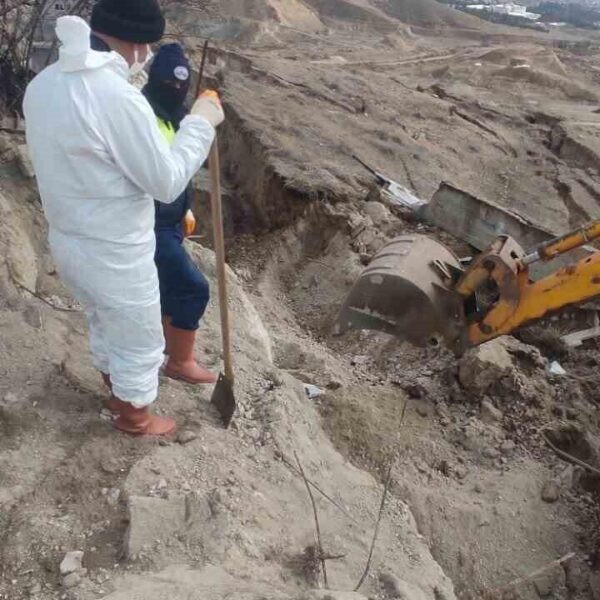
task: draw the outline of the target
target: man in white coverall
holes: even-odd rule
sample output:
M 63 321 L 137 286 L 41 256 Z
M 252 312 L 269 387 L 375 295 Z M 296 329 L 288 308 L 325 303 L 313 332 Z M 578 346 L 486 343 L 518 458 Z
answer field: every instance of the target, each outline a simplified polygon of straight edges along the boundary
M 62 17 L 57 24 L 57 34 L 61 43 L 58 62 L 44 70 L 29 84 L 24 101 L 27 139 L 49 228 L 49 243 L 60 274 L 84 308 L 90 331 L 90 346 L 93 360 L 113 394 L 107 405 L 116 415 L 115 428 L 137 435 L 169 435 L 176 427 L 172 419 L 151 414 L 149 408 L 158 395 L 158 372 L 163 360 L 164 343 L 158 281 L 155 263 L 154 198 L 166 204 L 176 200 L 205 161 L 214 138 L 215 128 L 224 118 L 218 96 L 213 91 L 200 97 L 182 123 L 170 147 L 159 130 L 154 112 L 142 94 L 127 79 L 140 71 L 152 56 L 149 45 L 161 39 L 166 23 L 156 0 L 100 0 L 94 8 L 90 27 L 79 17 Z

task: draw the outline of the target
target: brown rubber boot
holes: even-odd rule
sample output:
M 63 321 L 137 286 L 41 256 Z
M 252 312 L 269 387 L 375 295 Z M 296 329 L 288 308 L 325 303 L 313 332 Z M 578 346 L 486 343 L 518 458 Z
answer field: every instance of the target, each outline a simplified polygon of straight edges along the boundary
M 103 407 L 111 412 L 111 413 L 118 414 L 120 410 L 120 403 L 112 394 L 112 383 L 109 374 L 101 373 L 102 378 L 104 383 L 111 393 L 110 397 L 103 401 Z
M 128 403 L 121 401 L 113 396 L 113 398 L 119 405 L 119 417 L 115 420 L 113 424 L 115 428 L 121 431 L 132 435 L 147 436 L 166 436 L 172 434 L 176 429 L 176 424 L 174 420 L 168 417 L 161 417 L 151 414 L 149 407 L 144 407 L 139 409 Z
M 211 384 L 216 383 L 217 379 L 216 375 L 197 363 L 194 356 L 194 348 L 196 332 L 176 328 L 170 325 L 169 330 L 170 348 L 169 359 L 163 373 L 172 379 L 181 380 L 191 384 Z
M 166 343 L 164 353 L 168 356 L 170 356 L 171 345 L 170 332 L 170 327 L 172 318 L 169 316 L 163 316 L 162 319 L 163 330 Z
M 114 414 L 119 414 L 121 409 L 120 403 L 116 400 L 114 396 L 111 396 L 103 401 L 103 407 L 109 411 Z

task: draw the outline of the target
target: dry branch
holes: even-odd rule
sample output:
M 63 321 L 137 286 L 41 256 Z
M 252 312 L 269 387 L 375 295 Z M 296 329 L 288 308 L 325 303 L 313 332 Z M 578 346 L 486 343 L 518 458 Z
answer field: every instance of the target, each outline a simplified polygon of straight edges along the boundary
M 29 7 L 33 6 L 36 3 L 32 0 L 17 0 L 17 1 L 7 6 L 3 6 L 0 10 L 0 18 L 2 18 L 18 8 L 21 8 L 26 6 Z
M 342 506 L 332 498 L 325 492 L 315 483 L 311 480 L 306 477 L 306 481 L 320 494 L 337 508 L 347 517 L 355 523 L 358 524 L 358 521 Z M 282 454 L 282 462 L 288 466 L 294 473 L 302 477 L 302 473 Z
M 294 451 L 295 458 L 303 479 L 311 501 L 315 523 L 319 556 L 319 561 L 320 559 L 323 575 L 325 588 L 328 589 L 328 580 L 326 566 L 326 556 L 323 550 L 323 548 L 318 513 L 315 499 L 301 463 L 299 459 L 298 454 Z
M 549 447 L 562 459 L 572 463 L 581 467 L 598 476 L 600 476 L 600 470 L 585 462 L 560 449 L 553 444 L 547 436 L 546 432 L 542 432 L 542 436 Z
M 483 595 L 485 600 L 492 600 L 496 598 L 502 598 L 502 596 L 513 588 L 529 581 L 553 567 L 557 565 L 561 565 L 576 556 L 576 554 L 572 552 L 560 558 L 549 563 L 527 575 L 516 579 L 512 581 L 505 586 L 491 590 L 484 591 Z
M 379 532 L 381 522 L 390 485 L 394 463 L 393 459 L 389 465 L 378 515 L 377 521 L 375 527 L 367 561 L 364 571 L 359 582 L 354 591 L 358 592 L 369 573 L 373 555 Z M 408 405 L 408 399 L 404 403 L 398 427 L 400 431 L 404 424 Z
M 43 302 L 55 310 L 62 312 L 81 312 L 81 310 L 76 308 L 64 307 L 59 306 L 52 302 L 52 301 L 31 289 L 20 281 L 18 279 L 14 274 L 10 265 L 6 262 L 7 271 L 10 278 L 13 284 L 22 290 L 30 294 L 34 297 Z
M 387 475 L 381 502 L 378 517 L 375 528 L 365 569 L 354 591 L 358 592 L 369 573 L 375 547 L 379 532 L 381 522 L 390 485 L 393 467 L 393 463 L 390 463 Z M 406 401 L 404 405 L 404 411 L 406 408 Z

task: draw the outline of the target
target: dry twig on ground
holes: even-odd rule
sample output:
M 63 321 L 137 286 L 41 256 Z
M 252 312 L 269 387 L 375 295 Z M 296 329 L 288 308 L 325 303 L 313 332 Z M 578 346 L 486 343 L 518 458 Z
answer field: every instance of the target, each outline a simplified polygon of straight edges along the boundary
M 20 281 L 18 279 L 14 274 L 11 268 L 7 263 L 6 265 L 9 276 L 14 285 L 24 291 L 28 293 L 39 300 L 43 302 L 55 310 L 63 312 L 81 312 L 81 309 L 68 307 L 62 307 L 52 302 L 52 301 L 31 289 Z
M 560 558 L 549 563 L 527 575 L 516 579 L 512 581 L 505 586 L 491 590 L 484 591 L 483 596 L 484 600 L 492 600 L 501 599 L 505 593 L 516 587 L 533 579 L 554 566 L 562 564 L 575 557 L 576 554 L 572 552 Z
M 306 481 L 320 494 L 343 513 L 347 517 L 354 522 L 358 524 L 358 521 L 342 506 L 332 498 L 325 492 L 315 483 L 311 480 L 306 477 Z M 294 473 L 301 477 L 302 477 L 301 471 L 288 460 L 282 453 L 282 462 L 288 466 Z
M 323 550 L 322 540 L 317 508 L 315 499 L 301 463 L 299 459 L 298 454 L 294 451 L 295 458 L 303 479 L 311 501 L 314 516 L 316 531 L 318 549 L 323 575 L 325 588 L 328 589 L 328 580 L 326 566 L 326 556 Z
M 547 435 L 545 431 L 542 431 L 542 436 L 548 446 L 561 458 L 566 461 L 579 466 L 600 477 L 600 470 L 585 462 L 560 449 L 551 442 Z
M 378 517 L 375 528 L 365 569 L 360 580 L 354 590 L 356 593 L 360 589 L 369 573 L 375 547 L 384 510 L 391 479 L 393 467 L 393 463 L 390 463 L 385 484 L 379 511 Z
M 391 460 L 389 465 L 385 482 L 384 489 L 377 519 L 365 569 L 354 591 L 358 592 L 369 573 L 373 555 L 379 532 L 380 526 L 384 511 L 386 501 L 391 481 L 394 463 L 395 461 Z M 404 423 L 408 404 L 408 400 L 406 400 L 403 405 L 402 412 L 398 428 L 400 430 Z

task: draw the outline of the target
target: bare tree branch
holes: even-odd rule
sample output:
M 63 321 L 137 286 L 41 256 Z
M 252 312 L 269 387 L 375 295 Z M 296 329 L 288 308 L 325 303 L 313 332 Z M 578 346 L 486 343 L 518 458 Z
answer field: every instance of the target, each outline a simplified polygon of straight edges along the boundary
M 30 0 L 19 0 L 8 6 L 3 6 L 0 10 L 0 18 L 5 17 L 9 13 L 15 10 L 24 6 L 33 6 L 37 2 Z
M 31 59 L 39 41 L 43 38 L 42 32 L 44 28 L 53 24 L 47 22 L 48 16 L 53 13 L 47 12 L 53 8 L 55 0 L 0 0 L 0 101 L 4 99 L 7 109 L 20 109 L 21 103 L 24 92 L 32 74 L 30 71 Z M 68 2 L 65 13 L 83 16 L 87 13 L 93 4 L 95 0 L 78 0 L 74 3 Z M 48 53 L 47 65 L 55 53 L 58 42 L 55 38 L 44 38 L 44 47 Z

